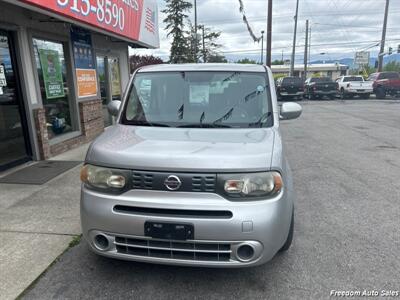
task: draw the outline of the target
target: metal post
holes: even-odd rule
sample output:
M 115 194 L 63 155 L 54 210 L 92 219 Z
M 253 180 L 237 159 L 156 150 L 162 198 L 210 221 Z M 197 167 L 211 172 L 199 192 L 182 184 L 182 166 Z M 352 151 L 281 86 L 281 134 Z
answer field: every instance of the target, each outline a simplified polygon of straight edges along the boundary
M 272 1 L 274 0 L 268 0 L 268 4 L 267 21 L 267 37 L 266 56 L 266 65 L 270 67 L 271 67 L 271 59 L 272 39 Z
M 385 12 L 383 26 L 380 50 L 378 58 L 378 72 L 381 72 L 383 68 L 383 55 L 385 48 L 386 30 L 387 26 L 387 22 L 389 5 L 389 0 L 386 0 Z
M 198 41 L 197 32 L 197 0 L 194 0 L 194 14 L 195 30 L 195 34 L 194 32 L 195 38 L 194 53 L 194 57 L 195 63 L 198 63 L 197 50 Z
M 263 65 L 263 54 L 264 48 L 263 50 L 264 36 L 264 31 L 261 31 L 261 65 Z
M 298 9 L 299 5 L 299 0 L 297 0 L 296 3 L 296 11 L 294 19 L 295 19 L 295 23 L 293 40 L 293 44 L 291 60 L 290 75 L 291 76 L 295 75 L 294 74 L 295 53 L 296 42 L 297 30 Z
M 303 80 L 305 80 L 307 79 L 307 75 L 308 59 L 308 36 L 309 24 L 309 20 L 306 20 L 306 34 L 305 43 L 304 60 L 304 67 Z

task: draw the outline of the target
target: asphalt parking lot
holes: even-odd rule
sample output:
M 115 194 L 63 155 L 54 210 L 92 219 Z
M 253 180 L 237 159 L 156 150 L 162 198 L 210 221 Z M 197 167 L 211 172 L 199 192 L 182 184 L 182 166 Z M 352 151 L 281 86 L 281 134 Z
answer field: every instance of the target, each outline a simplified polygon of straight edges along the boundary
M 211 269 L 162 266 L 113 260 L 97 256 L 89 252 L 84 242 L 66 252 L 36 283 L 22 298 L 29 299 L 67 298 L 72 299 L 118 299 L 123 298 L 142 299 L 328 299 L 332 290 L 377 290 L 400 290 L 400 100 L 359 100 L 341 101 L 304 101 L 304 112 L 300 120 L 282 122 L 282 131 L 294 176 L 297 193 L 295 233 L 294 243 L 287 253 L 278 255 L 266 265 L 247 269 Z

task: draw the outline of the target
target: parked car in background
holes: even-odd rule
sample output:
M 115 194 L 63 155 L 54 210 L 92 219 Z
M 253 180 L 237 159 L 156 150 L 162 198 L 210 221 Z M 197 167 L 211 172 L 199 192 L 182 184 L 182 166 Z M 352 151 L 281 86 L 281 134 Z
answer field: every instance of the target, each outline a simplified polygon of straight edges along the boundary
M 372 82 L 373 89 L 373 93 L 375 94 L 377 98 L 384 99 L 387 95 L 396 96 L 400 96 L 400 72 L 381 72 L 379 73 L 375 73 L 371 74 L 367 80 Z
M 337 83 L 332 80 L 331 78 L 327 77 L 318 77 L 314 78 L 308 78 L 305 82 L 304 89 L 305 97 L 311 100 L 318 98 L 322 99 L 325 96 L 331 99 L 335 99 L 337 95 Z
M 339 96 L 343 99 L 347 98 L 351 98 L 355 96 L 359 96 L 359 97 L 364 99 L 368 99 L 373 91 L 372 82 L 363 80 L 365 79 L 361 76 L 340 76 L 336 81 L 338 85 Z
M 122 101 L 112 101 L 109 105 L 110 113 L 117 118 L 116 123 L 96 139 L 89 148 L 82 171 L 81 216 L 83 234 L 93 251 L 103 256 L 136 261 L 191 266 L 220 267 L 240 267 L 260 265 L 272 259 L 277 252 L 288 250 L 293 238 L 295 196 L 290 168 L 283 150 L 280 128 L 280 120 L 296 119 L 302 111 L 300 104 L 287 102 L 278 107 L 271 69 L 259 65 L 207 64 L 170 65 L 164 64 L 139 68 L 130 83 Z M 144 87 L 150 89 L 149 105 L 144 106 L 139 90 Z
M 278 100 L 290 100 L 295 99 L 300 100 L 303 98 L 304 92 L 304 83 L 302 79 L 298 77 L 281 77 L 283 78 L 279 78 L 276 82 L 276 88 L 277 92 Z

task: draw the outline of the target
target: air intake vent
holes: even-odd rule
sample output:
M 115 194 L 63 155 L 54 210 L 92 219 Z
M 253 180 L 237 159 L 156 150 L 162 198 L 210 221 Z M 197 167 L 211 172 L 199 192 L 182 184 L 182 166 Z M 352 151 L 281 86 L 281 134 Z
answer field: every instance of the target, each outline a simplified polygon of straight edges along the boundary
M 149 190 L 153 189 L 153 174 L 148 173 L 144 173 L 134 172 L 133 175 L 132 185 L 134 189 L 144 189 Z
M 227 262 L 230 260 L 231 252 L 231 245 L 227 243 L 220 243 L 216 242 L 212 243 L 207 243 L 199 241 L 188 241 L 182 242 L 166 240 L 159 240 L 136 238 L 128 238 L 120 236 L 115 236 L 115 242 L 116 248 L 118 253 L 137 256 L 142 256 L 162 258 L 197 261 L 216 261 Z
M 215 192 L 215 187 L 216 177 L 214 176 L 193 176 L 192 179 L 192 191 L 195 192 Z

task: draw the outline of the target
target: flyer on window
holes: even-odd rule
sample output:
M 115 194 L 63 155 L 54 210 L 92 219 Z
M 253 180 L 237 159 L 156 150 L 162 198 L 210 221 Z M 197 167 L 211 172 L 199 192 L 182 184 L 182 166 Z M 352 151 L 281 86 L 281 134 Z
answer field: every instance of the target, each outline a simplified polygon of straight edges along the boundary
M 48 99 L 60 98 L 65 96 L 64 89 L 61 64 L 58 51 L 53 50 L 43 49 L 39 49 L 39 57 L 42 69 L 43 81 L 44 81 L 46 97 Z
M 72 26 L 70 32 L 74 55 L 75 68 L 76 72 L 77 83 L 78 97 L 83 98 L 97 96 L 98 89 L 97 88 L 97 75 L 95 65 L 94 56 L 90 32 L 83 29 Z

